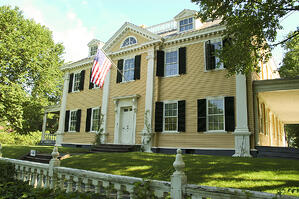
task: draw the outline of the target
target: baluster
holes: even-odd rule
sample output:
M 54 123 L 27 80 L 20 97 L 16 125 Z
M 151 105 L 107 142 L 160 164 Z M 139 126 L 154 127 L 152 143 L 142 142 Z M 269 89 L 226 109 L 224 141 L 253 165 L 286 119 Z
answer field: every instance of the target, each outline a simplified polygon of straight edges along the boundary
M 67 186 L 66 191 L 68 193 L 73 191 L 73 184 L 72 177 L 70 175 L 66 175 L 65 178 L 67 182 Z
M 130 196 L 130 199 L 134 198 L 133 197 L 134 191 L 134 185 L 125 185 L 126 187 L 126 191 L 129 192 Z
M 20 177 L 20 168 L 19 170 L 20 166 L 16 164 L 15 165 L 15 173 L 16 171 L 15 179 L 18 179 L 19 181 Z
M 99 193 L 100 192 L 98 180 L 92 180 L 92 184 L 94 187 L 94 191 L 95 193 Z
M 110 183 L 107 181 L 103 181 L 102 184 L 104 188 L 106 196 L 107 197 L 111 196 L 110 195 L 111 190 L 109 190 L 110 188 Z
M 43 170 L 44 176 L 44 182 L 45 180 L 44 184 L 44 188 L 49 188 L 49 174 L 47 170 Z
M 31 173 L 32 177 L 31 181 L 31 185 L 36 188 L 37 184 L 37 170 L 35 168 L 31 168 Z
M 117 199 L 120 199 L 122 194 L 121 184 L 117 183 L 115 183 L 114 186 L 115 190 L 116 188 L 117 194 Z
M 51 189 L 55 189 L 57 186 L 57 176 L 55 175 L 51 175 L 53 176 L 49 176 L 50 186 L 49 188 Z
M 76 186 L 75 190 L 79 192 L 81 192 L 82 191 L 81 186 L 81 179 L 78 177 L 74 176 L 73 179 L 76 184 L 75 188 Z
M 88 178 L 84 178 L 83 180 L 84 188 L 84 192 L 89 192 L 90 190 L 90 183 Z
M 37 186 L 35 187 L 40 188 L 42 187 L 42 183 L 43 179 L 42 170 L 41 169 L 37 169 Z
M 24 177 L 25 180 L 23 181 L 27 181 L 29 185 L 30 182 L 30 178 L 31 176 L 29 172 L 29 167 L 25 166 L 25 170 L 24 168 L 25 174 L 25 179 Z
M 58 187 L 62 190 L 64 190 L 64 182 L 65 182 L 63 174 L 59 173 L 57 175 L 58 179 L 58 183 L 57 181 Z
M 20 166 L 20 180 L 24 181 L 25 175 L 24 171 L 24 167 L 22 166 Z

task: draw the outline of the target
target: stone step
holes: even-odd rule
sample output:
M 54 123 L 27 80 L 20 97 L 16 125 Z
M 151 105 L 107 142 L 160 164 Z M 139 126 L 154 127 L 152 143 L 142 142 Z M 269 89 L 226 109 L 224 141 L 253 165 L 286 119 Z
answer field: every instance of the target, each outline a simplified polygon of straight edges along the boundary
M 139 151 L 140 149 L 140 145 L 127 145 L 111 144 L 101 144 L 103 145 L 95 146 L 91 149 L 91 152 L 128 152 Z

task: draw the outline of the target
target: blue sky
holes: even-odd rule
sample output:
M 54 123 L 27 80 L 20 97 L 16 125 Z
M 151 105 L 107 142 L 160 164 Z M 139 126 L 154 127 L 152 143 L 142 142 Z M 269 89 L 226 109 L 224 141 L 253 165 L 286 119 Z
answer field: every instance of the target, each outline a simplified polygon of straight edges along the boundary
M 48 27 L 53 33 L 54 41 L 63 43 L 65 47 L 65 56 L 66 61 L 74 61 L 86 57 L 88 53 L 87 43 L 95 38 L 105 42 L 127 21 L 137 25 L 144 25 L 149 26 L 161 23 L 170 20 L 181 11 L 184 9 L 192 9 L 197 10 L 198 6 L 190 2 L 190 0 L 103 0 L 1 0 L 0 5 L 6 5 L 17 6 L 22 10 L 27 18 L 32 18 L 37 22 Z M 282 21 L 285 30 L 279 31 L 279 39 L 284 38 L 290 30 L 295 30 L 299 17 L 299 13 L 293 13 Z M 282 60 L 283 53 L 281 48 L 277 48 L 273 53 L 277 64 Z

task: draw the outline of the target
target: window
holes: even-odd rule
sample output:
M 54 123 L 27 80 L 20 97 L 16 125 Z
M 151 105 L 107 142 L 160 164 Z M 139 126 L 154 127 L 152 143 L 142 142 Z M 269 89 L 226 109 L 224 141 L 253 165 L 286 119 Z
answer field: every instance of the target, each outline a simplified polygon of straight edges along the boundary
M 99 130 L 100 122 L 99 124 L 100 120 L 100 108 L 94 108 L 92 109 L 91 124 L 91 131 L 94 132 L 98 131 Z
M 222 47 L 222 41 L 215 41 L 213 42 L 210 41 L 206 42 L 206 61 L 206 70 L 219 69 L 223 69 L 224 67 L 223 63 L 220 62 L 220 58 L 217 56 L 216 55 L 217 50 L 220 50 Z
M 193 17 L 186 19 L 180 21 L 179 24 L 179 31 L 181 32 L 191 30 L 193 29 Z
M 98 46 L 91 46 L 90 49 L 90 56 L 92 56 L 96 54 L 97 52 Z
M 177 131 L 178 117 L 178 106 L 177 102 L 172 102 L 170 103 L 164 103 L 164 130 L 165 132 L 172 131 Z
M 121 47 L 124 47 L 133 45 L 137 43 L 137 42 L 136 38 L 132 37 L 128 37 L 127 40 L 126 38 L 124 42 L 123 42 Z
M 164 71 L 165 77 L 170 76 L 174 76 L 178 74 L 178 51 L 176 50 L 177 51 L 166 52 L 165 57 L 165 73 Z
M 134 80 L 134 68 L 135 70 L 134 62 L 134 58 L 130 58 L 132 59 L 126 59 L 124 62 L 123 78 L 124 83 L 125 81 L 129 81 Z
M 73 91 L 79 91 L 80 87 L 80 81 L 81 77 L 80 73 L 76 73 L 74 74 L 73 85 Z
M 224 126 L 224 102 L 223 98 L 221 99 L 208 99 L 207 102 L 207 123 L 208 131 L 222 131 L 225 129 Z
M 77 115 L 77 111 L 70 111 L 69 130 L 71 132 L 75 132 L 76 130 Z

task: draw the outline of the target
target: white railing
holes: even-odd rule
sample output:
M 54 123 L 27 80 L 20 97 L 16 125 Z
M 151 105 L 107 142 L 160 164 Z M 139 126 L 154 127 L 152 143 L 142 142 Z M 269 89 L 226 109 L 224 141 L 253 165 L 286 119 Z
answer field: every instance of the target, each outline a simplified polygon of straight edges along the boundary
M 169 21 L 159 24 L 148 27 L 146 29 L 153 33 L 158 34 L 160 34 L 176 30 L 177 28 L 177 22 L 173 20 L 171 21 Z
M 45 132 L 42 136 L 41 142 L 44 143 L 49 143 L 47 144 L 51 143 L 55 143 L 56 141 L 56 135 L 54 134 L 46 133 Z
M 134 190 L 134 183 L 143 182 L 143 179 L 134 177 L 122 176 L 90 171 L 70 168 L 60 167 L 60 162 L 57 158 L 59 154 L 56 145 L 52 153 L 52 158 L 49 164 L 45 164 L 6 158 L 1 158 L 1 144 L 0 146 L 0 160 L 10 162 L 15 165 L 16 174 L 15 178 L 25 181 L 28 181 L 31 186 L 42 188 L 49 188 L 54 189 L 59 188 L 70 192 L 74 191 L 99 193 L 104 194 L 109 197 L 118 198 L 133 198 Z M 170 195 L 171 199 L 182 199 L 187 197 L 193 199 L 202 199 L 209 198 L 213 199 L 232 198 L 242 198 L 251 199 L 255 198 L 266 199 L 278 198 L 289 199 L 294 199 L 299 197 L 272 194 L 261 192 L 251 191 L 238 189 L 204 186 L 195 185 L 191 184 L 187 184 L 187 178 L 183 171 L 185 166 L 180 149 L 178 149 L 175 162 L 173 164 L 176 170 L 171 177 L 171 182 L 152 180 L 148 181 L 151 189 L 158 198 L 165 198 Z

